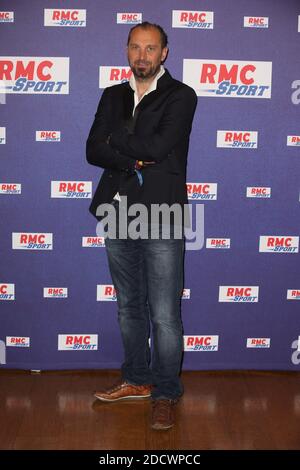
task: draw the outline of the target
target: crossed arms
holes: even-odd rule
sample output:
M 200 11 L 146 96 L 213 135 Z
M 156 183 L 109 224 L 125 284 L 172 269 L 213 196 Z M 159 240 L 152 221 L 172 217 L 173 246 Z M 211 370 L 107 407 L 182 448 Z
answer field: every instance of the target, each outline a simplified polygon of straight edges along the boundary
M 158 163 L 164 160 L 175 146 L 179 143 L 181 139 L 188 137 L 191 129 L 192 121 L 197 102 L 197 97 L 195 93 L 191 88 L 184 86 L 178 89 L 170 97 L 158 124 L 157 130 L 150 135 L 142 136 L 130 133 L 126 127 L 122 127 L 118 130 L 111 133 L 107 119 L 109 107 L 113 105 L 110 103 L 108 90 L 104 90 L 95 117 L 86 145 L 86 149 L 87 161 L 91 164 L 107 169 L 113 169 L 127 171 L 133 171 L 137 160 L 142 160 L 145 162 L 153 162 Z

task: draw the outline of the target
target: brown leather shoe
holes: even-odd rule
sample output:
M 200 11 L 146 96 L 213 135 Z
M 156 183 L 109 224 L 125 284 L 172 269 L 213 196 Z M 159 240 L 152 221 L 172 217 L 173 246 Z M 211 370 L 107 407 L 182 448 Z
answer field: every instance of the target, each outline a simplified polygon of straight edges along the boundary
M 103 391 L 97 392 L 93 395 L 99 400 L 107 402 L 111 402 L 128 399 L 140 399 L 147 398 L 151 396 L 151 392 L 152 386 L 150 385 L 134 385 L 120 379 L 115 385 L 110 388 Z
M 178 400 L 166 399 L 157 399 L 152 401 L 152 417 L 151 428 L 158 430 L 165 430 L 170 428 L 174 426 L 175 422 L 175 418 L 174 407 Z

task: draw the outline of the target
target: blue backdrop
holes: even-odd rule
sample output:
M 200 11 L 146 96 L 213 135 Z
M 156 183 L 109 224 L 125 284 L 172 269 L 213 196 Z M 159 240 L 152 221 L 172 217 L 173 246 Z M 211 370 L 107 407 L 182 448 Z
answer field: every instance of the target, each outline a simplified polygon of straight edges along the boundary
M 0 244 L 0 360 L 2 368 L 46 369 L 81 368 L 118 368 L 122 360 L 122 349 L 117 317 L 117 308 L 104 247 L 96 235 L 96 221 L 87 210 L 102 170 L 88 165 L 85 159 L 85 143 L 103 88 L 127 77 L 126 40 L 132 23 L 146 20 L 161 24 L 169 35 L 170 52 L 165 65 L 173 76 L 195 87 L 199 100 L 191 137 L 188 167 L 189 198 L 192 205 L 205 204 L 204 247 L 187 251 L 185 261 L 185 290 L 181 301 L 185 340 L 184 369 L 299 369 L 298 338 L 300 334 L 299 204 L 300 144 L 300 2 L 296 0 L 209 0 L 205 1 L 167 0 L 160 2 L 106 0 L 56 1 L 31 0 L 26 2 L 0 0 L 0 77 L 2 90 L 0 110 L 0 203 L 1 211 Z

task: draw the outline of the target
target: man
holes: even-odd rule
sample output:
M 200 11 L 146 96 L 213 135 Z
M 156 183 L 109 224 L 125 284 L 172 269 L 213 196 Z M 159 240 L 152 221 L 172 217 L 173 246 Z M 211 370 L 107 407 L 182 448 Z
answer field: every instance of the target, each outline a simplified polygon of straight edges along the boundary
M 159 25 L 144 22 L 132 28 L 128 36 L 127 53 L 132 75 L 129 82 L 107 88 L 103 92 L 87 142 L 87 161 L 91 164 L 102 167 L 104 171 L 89 210 L 100 220 L 99 207 L 105 203 L 113 204 L 119 216 L 122 211 L 121 204 L 126 195 L 128 208 L 137 203 L 143 204 L 149 211 L 154 204 L 177 204 L 182 208 L 187 203 L 186 182 L 186 165 L 190 133 L 197 100 L 194 90 L 173 78 L 162 64 L 168 55 L 167 36 Z M 182 324 L 180 314 L 180 302 L 183 286 L 184 236 L 165 239 L 161 236 L 161 222 L 158 238 L 119 238 L 107 237 L 105 241 L 110 271 L 117 295 L 118 315 L 125 355 L 120 382 L 108 389 L 94 394 L 99 400 L 110 402 L 127 399 L 140 399 L 152 397 L 152 429 L 170 429 L 174 424 L 174 407 L 183 393 L 183 387 L 179 377 L 182 358 Z M 151 351 L 148 343 L 151 335 Z M 174 220 L 169 225 L 174 228 Z

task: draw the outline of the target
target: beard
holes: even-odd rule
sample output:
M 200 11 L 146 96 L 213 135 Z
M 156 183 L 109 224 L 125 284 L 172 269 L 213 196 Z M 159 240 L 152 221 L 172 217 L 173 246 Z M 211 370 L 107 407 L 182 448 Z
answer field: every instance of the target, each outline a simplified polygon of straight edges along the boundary
M 158 72 L 160 68 L 160 63 L 155 65 L 152 64 L 148 62 L 135 62 L 134 64 L 130 65 L 130 67 L 133 73 L 135 78 L 138 80 L 147 80 L 155 76 Z

